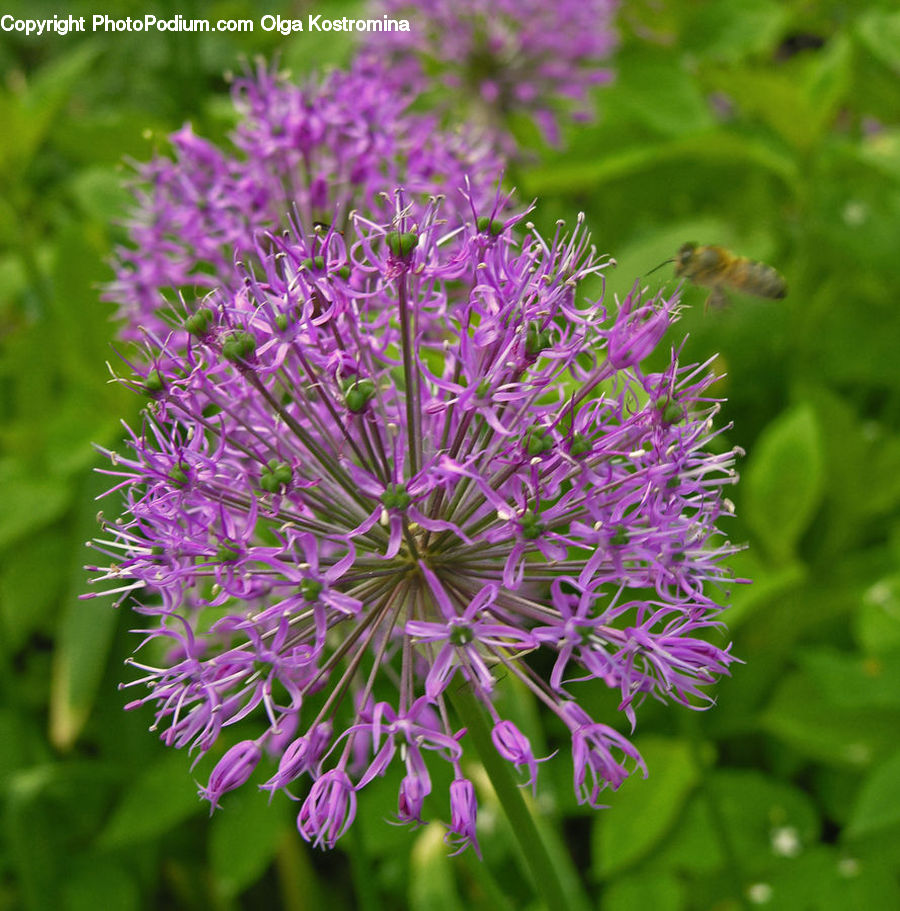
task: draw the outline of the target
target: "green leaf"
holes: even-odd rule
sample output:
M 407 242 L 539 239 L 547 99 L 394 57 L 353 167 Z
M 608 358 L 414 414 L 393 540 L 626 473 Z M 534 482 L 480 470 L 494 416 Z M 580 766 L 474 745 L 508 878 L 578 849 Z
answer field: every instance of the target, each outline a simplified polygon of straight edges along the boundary
M 71 496 L 71 490 L 59 480 L 40 471 L 32 473 L 23 461 L 9 458 L 0 460 L 0 488 L 3 492 L 2 508 L 0 512 L 0 550 L 59 517 L 65 511 Z
M 797 181 L 797 167 L 793 159 L 762 139 L 719 130 L 707 133 L 655 143 L 643 141 L 631 147 L 583 160 L 568 160 L 563 163 L 537 167 L 523 175 L 524 187 L 528 194 L 583 193 L 609 182 L 645 173 L 668 163 L 683 161 L 692 168 L 716 164 L 758 169 L 774 174 L 790 187 Z
M 759 537 L 760 542 L 774 560 L 784 563 L 793 558 L 798 540 L 807 528 L 820 504 L 824 493 L 824 471 L 821 436 L 815 414 L 810 406 L 801 404 L 784 413 L 765 429 L 751 453 L 743 482 L 743 512 L 748 522 Z
M 638 774 L 632 776 L 614 793 L 604 800 L 610 807 L 595 816 L 592 832 L 592 867 L 596 876 L 605 879 L 638 860 L 656 845 L 676 821 L 689 793 L 697 783 L 699 774 L 687 744 L 679 741 L 660 738 L 645 738 L 636 743 L 646 762 L 649 773 L 646 781 Z
M 134 878 L 122 866 L 111 861 L 92 857 L 84 861 L 75 874 L 67 877 L 64 885 L 62 907 L 63 911 L 96 911 L 101 908 L 117 911 L 138 911 L 142 906 L 140 889 Z
M 11 709 L 4 706 L 0 708 L 0 783 L 5 783 L 7 778 L 27 764 L 29 759 L 29 741 L 25 718 Z
M 817 845 L 807 852 L 783 862 L 766 883 L 768 897 L 763 907 L 772 911 L 797 911 L 802 908 L 817 911 L 864 911 L 900 907 L 900 892 L 894 871 L 889 864 L 868 861 L 839 851 L 830 846 Z
M 900 729 L 900 711 L 886 708 L 852 708 L 838 705 L 826 698 L 815 681 L 807 674 L 793 673 L 782 682 L 759 721 L 763 729 L 786 742 L 801 755 L 839 766 L 863 768 L 888 754 L 896 742 L 896 730 Z
M 900 13 L 896 12 L 889 13 L 879 10 L 870 10 L 857 21 L 855 32 L 864 47 L 883 63 L 900 75 Z
M 727 837 L 741 868 L 747 876 L 763 876 L 783 862 L 787 852 L 804 849 L 815 842 L 819 834 L 820 824 L 813 802 L 803 791 L 754 771 L 721 770 L 707 774 L 702 786 L 679 816 L 677 825 L 667 836 L 663 849 L 655 858 L 654 867 L 704 875 L 724 869 L 727 860 L 722 837 Z M 710 801 L 714 802 L 717 812 L 716 822 L 710 811 Z
M 463 911 L 464 906 L 457 892 L 452 863 L 447 854 L 447 848 L 443 840 L 444 828 L 436 823 L 432 823 L 423 829 L 416 839 L 412 850 L 409 889 L 409 906 L 412 911 Z
M 852 148 L 852 153 L 862 162 L 876 171 L 896 181 L 900 181 L 900 129 L 893 127 L 888 127 L 863 138 L 861 142 Z
M 851 839 L 867 835 L 877 830 L 900 823 L 900 751 L 897 751 L 869 774 L 863 784 L 852 812 L 845 834 Z
M 4 632 L 4 645 L 12 651 L 21 647 L 30 635 L 45 626 L 51 608 L 65 581 L 65 564 L 69 542 L 61 530 L 54 528 L 26 538 L 6 551 L 3 566 L 0 570 L 0 611 Z
M 788 9 L 776 0 L 713 0 L 697 6 L 697 15 L 691 18 L 683 36 L 685 45 L 705 58 L 733 62 L 754 55 L 771 52 L 784 31 L 789 15 Z
M 856 412 L 843 398 L 817 385 L 802 390 L 802 396 L 815 410 L 823 438 L 827 485 L 828 506 L 826 540 L 819 546 L 823 554 L 842 553 L 855 539 L 867 535 L 871 518 L 891 512 L 900 500 L 900 437 L 889 433 L 886 426 L 874 420 L 867 421 L 864 426 Z M 850 465 L 866 465 L 865 471 L 847 471 Z
M 31 784 L 34 778 L 30 770 L 15 777 L 7 790 L 3 817 L 5 841 L 9 847 L 8 862 L 14 870 L 22 899 L 20 907 L 28 911 L 50 911 L 58 906 L 60 869 L 65 852 L 60 827 L 53 814 L 47 811 L 46 802 L 40 798 L 40 783 Z
M 764 607 L 781 600 L 785 595 L 802 587 L 807 580 L 809 571 L 805 565 L 799 562 L 793 562 L 774 568 L 763 562 L 755 551 L 748 549 L 733 556 L 729 561 L 729 566 L 737 578 L 750 579 L 750 584 L 736 585 L 732 588 L 725 621 L 729 629 L 733 631 L 748 621 L 752 622 L 754 613 Z
M 82 481 L 79 491 L 79 508 L 71 544 L 68 588 L 54 652 L 51 688 L 50 721 L 51 740 L 57 747 L 65 749 L 71 747 L 84 725 L 92 709 L 99 685 L 103 678 L 118 618 L 118 612 L 112 605 L 111 598 L 101 597 L 80 601 L 80 596 L 93 590 L 89 582 L 93 575 L 84 570 L 84 564 L 96 555 L 85 547 L 83 543 L 98 533 L 95 497 L 108 487 L 108 477 L 91 472 Z M 116 580 L 104 584 L 108 589 L 117 587 Z
M 81 78 L 99 52 L 97 46 L 83 44 L 70 51 L 56 57 L 38 71 L 24 90 L 18 95 L 0 96 L 0 116 L 4 124 L 4 137 L 0 145 L 0 170 L 6 170 L 8 179 L 15 180 L 17 171 L 27 166 L 57 121 L 59 112 L 79 86 Z
M 633 119 L 646 125 L 664 136 L 681 136 L 708 130 L 713 124 L 713 119 L 706 101 L 693 77 L 672 54 L 643 50 L 624 54 L 620 58 L 617 75 L 616 92 L 607 100 L 610 107 L 618 105 Z
M 668 874 L 656 874 L 650 877 L 645 873 L 638 873 L 618 879 L 611 883 L 605 892 L 603 904 L 604 911 L 646 911 L 651 908 L 655 911 L 682 911 L 686 906 L 686 890 L 684 884 L 675 876 Z
M 813 59 L 813 64 L 806 78 L 805 86 L 807 99 L 819 131 L 831 124 L 835 115 L 847 99 L 852 83 L 852 61 L 853 51 L 851 42 L 845 34 L 837 33 Z
M 798 657 L 800 663 L 818 688 L 823 698 L 837 706 L 848 707 L 866 707 L 871 706 L 900 707 L 900 650 L 874 658 L 845 653 L 831 647 L 820 647 L 802 650 Z
M 108 223 L 116 218 L 120 218 L 132 203 L 131 196 L 124 186 L 121 173 L 110 167 L 95 166 L 82 169 L 75 174 L 71 182 L 72 191 L 86 217 L 102 223 Z M 106 307 L 95 302 L 91 304 L 105 311 Z
M 166 750 L 157 762 L 140 773 L 130 784 L 113 811 L 99 838 L 99 846 L 105 849 L 113 849 L 152 840 L 199 812 L 206 804 L 201 802 L 189 771 L 190 759 L 185 751 Z
M 855 612 L 853 619 L 856 639 L 868 653 L 878 655 L 900 648 L 900 573 L 879 579 L 865 591 L 861 608 Z
M 235 896 L 258 880 L 274 858 L 284 833 L 285 801 L 279 801 L 277 806 L 270 805 L 264 793 L 245 786 L 229 796 L 228 801 L 214 813 L 211 822 L 209 841 L 209 855 L 210 867 L 223 894 L 229 897 Z

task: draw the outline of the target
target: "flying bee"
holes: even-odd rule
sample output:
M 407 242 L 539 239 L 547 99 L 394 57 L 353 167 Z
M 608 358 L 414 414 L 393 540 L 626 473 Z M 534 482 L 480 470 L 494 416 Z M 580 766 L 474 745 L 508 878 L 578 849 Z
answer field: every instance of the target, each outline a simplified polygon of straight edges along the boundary
M 686 243 L 680 247 L 675 259 L 666 261 L 675 263 L 675 277 L 688 279 L 697 285 L 711 289 L 705 306 L 720 308 L 729 302 L 725 291 L 733 291 L 770 299 L 782 299 L 788 294 L 786 280 L 772 267 L 764 263 L 736 255 L 721 246 Z

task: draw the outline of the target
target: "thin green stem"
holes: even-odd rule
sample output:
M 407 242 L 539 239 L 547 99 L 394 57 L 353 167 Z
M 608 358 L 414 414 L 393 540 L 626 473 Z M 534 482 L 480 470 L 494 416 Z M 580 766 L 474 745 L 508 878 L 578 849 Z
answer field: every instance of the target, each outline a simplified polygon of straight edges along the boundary
M 411 475 L 417 474 L 421 463 L 421 431 L 419 425 L 419 380 L 418 371 L 414 362 L 413 344 L 408 301 L 408 288 L 407 275 L 405 271 L 399 278 L 398 287 L 398 296 L 403 368 L 404 373 L 408 442 Z
M 276 854 L 276 865 L 281 903 L 280 907 L 285 911 L 309 911 L 322 907 L 321 890 L 307 853 L 294 827 L 290 826 L 285 829 Z
M 587 902 L 566 889 L 538 826 L 527 805 L 509 766 L 495 750 L 483 710 L 469 687 L 450 687 L 447 692 L 455 710 L 464 724 L 506 815 L 521 852 L 524 867 L 537 892 L 545 902 L 548 911 L 570 911 L 588 907 Z
M 378 896 L 376 878 L 370 864 L 362 837 L 359 823 L 351 827 L 352 839 L 352 849 L 349 853 L 351 864 L 351 872 L 358 911 L 379 911 L 381 905 Z

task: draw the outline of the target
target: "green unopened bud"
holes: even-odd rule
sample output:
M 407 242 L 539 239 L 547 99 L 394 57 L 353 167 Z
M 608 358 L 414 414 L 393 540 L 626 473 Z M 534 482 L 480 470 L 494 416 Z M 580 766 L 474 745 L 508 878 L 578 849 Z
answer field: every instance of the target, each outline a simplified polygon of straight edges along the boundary
M 144 387 L 147 392 L 152 395 L 161 392 L 166 387 L 163 379 L 158 370 L 153 369 L 147 376 L 144 381 Z
M 183 463 L 178 463 L 171 468 L 168 474 L 169 480 L 177 487 L 182 487 L 186 485 L 188 480 L 187 471 L 188 466 Z
M 271 472 L 263 471 L 260 477 L 260 487 L 267 492 L 272 493 L 276 493 L 280 487 L 280 483 Z
M 581 434 L 574 434 L 572 443 L 570 449 L 571 454 L 577 457 L 582 455 L 591 450 L 592 446 L 591 440 L 587 437 Z
M 300 583 L 300 591 L 306 601 L 315 601 L 318 597 L 323 587 L 323 583 L 317 580 L 311 579 L 303 579 Z
M 350 267 L 345 265 L 345 266 L 340 267 L 337 271 L 338 276 L 345 280 L 349 280 L 351 273 Z
M 529 324 L 526 333 L 526 354 L 530 357 L 536 357 L 544 350 L 552 345 L 553 335 L 553 331 L 550 327 L 541 329 L 539 322 L 534 321 Z
M 453 645 L 459 647 L 469 645 L 474 639 L 474 634 L 470 627 L 460 625 L 456 625 L 451 628 L 449 632 L 448 641 Z
M 388 509 L 403 510 L 409 505 L 411 499 L 403 485 L 389 485 L 385 491 L 381 496 L 381 500 L 384 506 Z
M 260 486 L 267 492 L 274 493 L 290 483 L 293 477 L 292 469 L 288 463 L 272 458 L 268 463 L 268 468 L 263 470 L 260 477 Z
M 352 413 L 358 414 L 364 412 L 369 402 L 375 395 L 375 385 L 373 381 L 369 379 L 363 379 L 354 381 L 345 388 L 344 400 L 347 407 Z
M 525 436 L 525 442 L 526 450 L 529 456 L 538 456 L 553 449 L 555 445 L 554 439 L 550 433 L 535 427 L 529 430 Z
M 521 521 L 522 537 L 528 540 L 534 540 L 542 535 L 546 527 L 541 523 L 533 512 L 528 511 L 522 516 Z
M 288 318 L 286 314 L 280 313 L 275 316 L 274 322 L 277 328 L 282 332 L 286 331 L 288 324 Z
M 661 412 L 662 421 L 668 425 L 676 423 L 682 419 L 684 415 L 684 411 L 682 406 L 676 402 L 663 400 L 658 405 Z
M 407 258 L 417 246 L 418 242 L 418 234 L 415 232 L 407 232 L 401 233 L 393 230 L 386 235 L 386 240 L 389 251 L 396 257 L 403 258 Z
M 229 563 L 235 562 L 240 556 L 241 552 L 239 547 L 234 542 L 222 542 L 217 549 L 216 558 L 218 562 Z
M 247 361 L 255 354 L 256 348 L 256 344 L 255 337 L 249 332 L 245 330 L 239 330 L 232 333 L 223 344 L 222 353 L 226 359 L 233 362 L 242 360 Z
M 478 231 L 482 233 L 489 233 L 493 236 L 499 236 L 505 230 L 505 226 L 503 222 L 496 219 L 492 219 L 488 216 L 478 216 L 476 223 Z
M 185 319 L 184 324 L 185 329 L 193 335 L 201 337 L 207 334 L 213 317 L 212 309 L 208 308 L 202 308 L 195 313 Z
M 292 481 L 293 473 L 290 465 L 286 462 L 280 462 L 271 468 L 271 472 L 279 483 L 286 485 Z
M 323 271 L 325 267 L 324 257 L 320 255 L 311 258 L 307 258 L 302 261 L 301 266 L 310 271 L 314 270 Z

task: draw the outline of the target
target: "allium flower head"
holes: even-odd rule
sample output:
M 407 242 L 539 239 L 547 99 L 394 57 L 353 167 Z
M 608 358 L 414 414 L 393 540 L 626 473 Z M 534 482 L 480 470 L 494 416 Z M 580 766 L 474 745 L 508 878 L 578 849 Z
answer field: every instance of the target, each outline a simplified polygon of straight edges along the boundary
M 383 187 L 406 186 L 410 205 L 422 212 L 430 194 L 448 186 L 447 211 L 465 210 L 466 202 L 455 190 L 468 178 L 471 193 L 482 203 L 490 199 L 501 165 L 486 144 L 469 131 L 439 130 L 435 117 L 409 111 L 410 95 L 371 61 L 297 85 L 263 66 L 234 80 L 232 98 L 240 120 L 231 138 L 233 149 L 224 150 L 195 134 L 189 124 L 170 137 L 173 158 L 161 156 L 139 167 L 134 187 L 136 205 L 127 222 L 129 245 L 117 250 L 114 279 L 105 296 L 118 305 L 125 338 L 140 339 L 142 327 L 163 331 L 172 325 L 161 318 L 168 309 L 182 315 L 179 292 L 189 300 L 218 287 L 237 289 L 265 234 L 277 234 L 297 218 L 310 232 L 317 223 L 343 230 L 352 209 L 384 222 L 390 220 L 393 206 L 384 202 Z
M 562 106 L 578 120 L 590 116 L 589 89 L 610 81 L 612 72 L 603 64 L 617 43 L 613 23 L 617 0 L 562 0 L 556 3 L 534 0 L 426 0 L 414 4 L 407 0 L 381 0 L 377 8 L 393 18 L 408 18 L 411 30 L 372 33 L 367 50 L 373 59 L 391 60 L 387 75 L 402 85 L 427 85 L 423 73 L 477 101 L 484 122 L 501 131 L 508 115 L 521 112 L 532 116 L 550 142 L 558 142 Z
M 217 763 L 202 794 L 212 803 L 269 763 L 268 791 L 305 792 L 297 823 L 306 840 L 330 848 L 352 823 L 360 790 L 395 766 L 402 771 L 396 820 L 421 823 L 437 760 L 451 766 L 448 843 L 475 846 L 476 795 L 465 768 L 473 753 L 453 710 L 453 692 L 466 687 L 484 708 L 497 752 L 533 787 L 540 770 L 528 738 L 494 705 L 500 677 L 516 678 L 570 730 L 574 788 L 579 800 L 596 806 L 604 786 L 616 787 L 643 759 L 621 731 L 590 716 L 577 701 L 588 681 L 615 690 L 629 721 L 647 695 L 700 709 L 712 700 L 706 690 L 734 659 L 715 644 L 722 556 L 731 550 L 714 525 L 728 509 L 721 487 L 734 481 L 734 452 L 707 454 L 717 403 L 704 393 L 712 379 L 706 367 L 682 367 L 674 351 L 663 372 L 644 372 L 642 362 L 676 317 L 676 300 L 633 293 L 615 307 L 581 299 L 578 282 L 610 265 L 595 255 L 581 224 L 546 241 L 502 204 L 450 230 L 437 203 L 413 215 L 398 192 L 394 219 L 385 226 L 355 215 L 345 235 L 275 237 L 241 287 L 197 303 L 185 345 L 149 334 L 149 361 L 129 383 L 152 397 L 141 429 L 131 432 L 129 454 L 109 454 L 126 510 L 95 545 L 116 559 L 96 579 L 124 597 L 131 592 L 143 623 L 134 706 L 153 705 L 164 742 L 203 755 L 221 739 L 234 744 Z

